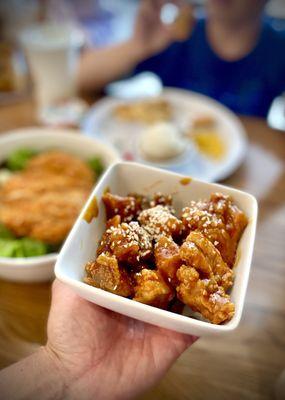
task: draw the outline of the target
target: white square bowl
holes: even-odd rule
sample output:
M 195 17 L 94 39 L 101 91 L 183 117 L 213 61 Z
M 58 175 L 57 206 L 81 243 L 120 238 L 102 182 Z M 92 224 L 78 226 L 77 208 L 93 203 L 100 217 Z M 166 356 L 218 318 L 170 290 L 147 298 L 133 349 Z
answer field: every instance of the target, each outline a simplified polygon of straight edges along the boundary
M 180 332 L 201 336 L 221 334 L 232 331 L 237 328 L 241 318 L 249 275 L 254 245 L 257 217 L 257 201 L 252 195 L 222 185 L 207 183 L 193 179 L 188 183 L 183 176 L 163 170 L 134 163 L 122 162 L 113 165 L 105 173 L 95 188 L 68 237 L 61 251 L 55 266 L 55 273 L 58 279 L 66 283 L 81 296 L 92 302 L 109 309 L 136 319 Z M 216 325 L 160 309 L 131 300 L 88 285 L 83 282 L 85 264 L 95 258 L 97 245 L 105 229 L 106 218 L 104 205 L 101 198 L 106 189 L 115 194 L 126 195 L 131 192 L 147 195 L 151 195 L 158 191 L 164 194 L 173 194 L 174 207 L 178 212 L 191 201 L 207 198 L 214 192 L 219 192 L 232 196 L 235 202 L 247 215 L 249 222 L 239 243 L 236 264 L 234 268 L 235 274 L 235 279 L 231 294 L 231 298 L 237 308 L 234 317 L 229 321 L 221 325 Z M 84 214 L 94 197 L 98 200 L 99 212 L 98 216 L 88 223 L 84 220 Z

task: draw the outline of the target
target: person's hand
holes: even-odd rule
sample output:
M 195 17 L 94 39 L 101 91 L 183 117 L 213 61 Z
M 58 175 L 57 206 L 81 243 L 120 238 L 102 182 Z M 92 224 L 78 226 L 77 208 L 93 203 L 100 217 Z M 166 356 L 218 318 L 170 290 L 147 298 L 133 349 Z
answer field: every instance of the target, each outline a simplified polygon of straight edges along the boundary
M 56 280 L 53 285 L 52 304 L 48 324 L 48 341 L 45 349 L 54 364 L 54 368 L 61 374 L 64 381 L 64 398 L 85 400 L 90 399 L 104 400 L 111 399 L 131 399 L 145 391 L 158 381 L 181 354 L 185 350 L 195 341 L 196 337 L 181 334 L 138 321 L 110 311 L 95 305 L 81 298 L 65 285 Z
M 175 40 L 184 40 L 191 32 L 194 25 L 194 20 L 192 7 L 183 0 L 172 0 L 171 2 L 179 8 L 181 13 L 176 22 L 170 25 L 164 24 L 161 20 L 160 15 L 162 6 L 171 1 L 163 0 L 142 0 L 138 12 L 132 39 L 137 51 L 142 59 L 149 57 L 163 50 Z

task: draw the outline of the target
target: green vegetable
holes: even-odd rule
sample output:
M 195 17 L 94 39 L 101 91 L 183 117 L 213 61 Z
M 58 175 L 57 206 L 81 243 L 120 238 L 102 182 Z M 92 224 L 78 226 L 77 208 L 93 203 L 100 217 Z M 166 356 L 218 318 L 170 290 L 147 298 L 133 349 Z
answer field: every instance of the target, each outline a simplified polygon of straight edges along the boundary
M 48 253 L 48 247 L 45 243 L 29 238 L 12 239 L 8 238 L 4 239 L 5 238 L 0 238 L 0 257 L 8 257 L 12 258 L 23 257 L 31 257 L 44 255 Z
M 40 241 L 34 239 L 28 238 L 22 238 L 21 241 L 22 246 L 24 255 L 24 257 L 30 257 L 43 255 L 48 253 L 48 246 L 44 243 Z
M 7 239 L 0 239 L 0 257 L 16 257 L 16 255 L 18 252 L 19 248 L 19 244 L 17 240 Z
M 94 157 L 90 159 L 89 158 L 88 164 L 91 168 L 96 174 L 97 177 L 101 175 L 104 170 L 104 166 L 102 162 L 99 157 Z
M 0 239 L 14 239 L 14 235 L 2 224 L 0 224 Z
M 14 171 L 23 170 L 26 166 L 27 162 L 37 154 L 38 153 L 33 150 L 29 149 L 20 149 L 11 153 L 6 161 L 6 167 L 12 171 Z

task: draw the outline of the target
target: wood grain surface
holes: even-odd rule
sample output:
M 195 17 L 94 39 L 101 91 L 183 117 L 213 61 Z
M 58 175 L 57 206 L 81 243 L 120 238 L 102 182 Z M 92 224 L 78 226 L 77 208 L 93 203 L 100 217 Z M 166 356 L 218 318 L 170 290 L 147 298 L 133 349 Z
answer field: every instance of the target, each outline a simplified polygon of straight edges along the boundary
M 190 399 L 197 400 L 249 399 L 264 400 L 273 398 L 274 385 L 278 376 L 285 367 L 285 173 L 285 133 L 270 130 L 262 119 L 241 118 L 249 137 L 249 150 L 244 163 L 234 175 L 228 179 L 224 183 L 247 191 L 255 195 L 259 202 L 259 218 L 254 258 L 243 319 L 237 331 L 225 337 L 219 338 L 202 338 L 180 358 L 157 387 L 141 398 L 152 400 Z M 4 367 L 33 351 L 46 340 L 46 323 L 50 301 L 50 284 L 26 285 L 0 281 L 0 367 Z M 30 101 L 0 108 L 0 131 L 36 124 L 34 106 Z

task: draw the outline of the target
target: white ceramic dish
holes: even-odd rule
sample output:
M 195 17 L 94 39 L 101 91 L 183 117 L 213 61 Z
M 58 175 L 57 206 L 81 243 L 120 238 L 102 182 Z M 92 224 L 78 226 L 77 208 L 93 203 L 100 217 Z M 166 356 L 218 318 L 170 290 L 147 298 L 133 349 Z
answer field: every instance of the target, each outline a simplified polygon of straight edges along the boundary
M 85 137 L 77 133 L 73 130 L 53 128 L 25 128 L 8 132 L 0 137 L 0 163 L 5 160 L 10 153 L 15 150 L 21 148 L 30 148 L 38 151 L 42 151 L 50 149 L 59 149 L 78 156 L 83 159 L 87 159 L 92 156 L 99 155 L 106 167 L 118 160 L 118 156 L 117 152 L 107 145 L 97 140 Z M 54 276 L 53 270 L 57 254 L 49 254 L 44 256 L 24 258 L 10 258 L 0 257 L 0 278 L 22 282 L 37 282 L 49 280 Z
M 213 161 L 200 154 L 190 142 L 183 155 L 173 159 L 163 165 L 163 168 L 179 173 L 190 175 L 196 178 L 211 182 L 222 180 L 229 176 L 239 167 L 245 156 L 247 147 L 247 135 L 240 121 L 232 111 L 218 102 L 206 96 L 189 91 L 173 88 L 165 88 L 159 97 L 166 100 L 171 104 L 174 114 L 172 120 L 173 124 L 184 130 L 189 124 L 194 119 L 202 115 L 212 116 L 217 122 L 217 130 L 226 148 L 226 154 L 221 160 Z M 122 122 L 113 116 L 113 109 L 126 101 L 110 97 L 105 97 L 94 105 L 84 119 L 82 125 L 82 130 L 89 136 L 98 138 L 115 146 L 123 159 L 144 163 L 152 166 L 161 167 L 160 162 L 154 163 L 143 159 L 138 145 L 140 136 L 145 126 L 138 123 L 134 123 Z
M 253 251 L 257 216 L 257 203 L 254 197 L 249 194 L 224 186 L 193 180 L 187 185 L 182 185 L 180 181 L 183 176 L 166 171 L 133 163 L 122 162 L 115 165 L 108 169 L 94 190 L 81 214 L 69 235 L 59 255 L 55 268 L 55 275 L 72 288 L 81 296 L 97 304 L 112 310 L 143 321 L 181 332 L 198 335 L 207 335 L 220 334 L 232 331 L 238 326 L 242 313 Z M 105 227 L 105 209 L 100 199 L 107 186 L 112 193 L 123 195 L 134 192 L 150 195 L 158 191 L 173 194 L 175 208 L 180 209 L 191 201 L 206 198 L 213 192 L 218 191 L 232 196 L 239 207 L 245 212 L 249 219 L 249 223 L 244 232 L 239 244 L 238 253 L 238 260 L 235 270 L 236 275 L 231 297 L 236 307 L 236 312 L 232 320 L 222 325 L 215 325 L 136 302 L 107 292 L 83 283 L 84 271 L 84 265 L 95 257 L 96 251 L 96 244 L 100 239 Z M 95 196 L 99 203 L 99 212 L 98 217 L 88 224 L 83 218 L 86 209 Z

